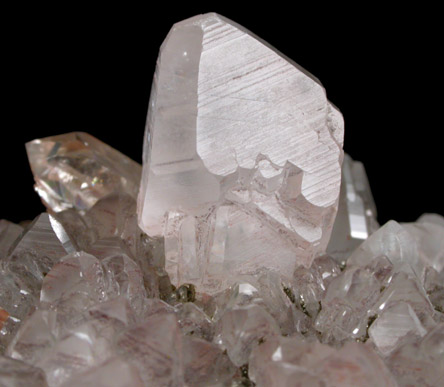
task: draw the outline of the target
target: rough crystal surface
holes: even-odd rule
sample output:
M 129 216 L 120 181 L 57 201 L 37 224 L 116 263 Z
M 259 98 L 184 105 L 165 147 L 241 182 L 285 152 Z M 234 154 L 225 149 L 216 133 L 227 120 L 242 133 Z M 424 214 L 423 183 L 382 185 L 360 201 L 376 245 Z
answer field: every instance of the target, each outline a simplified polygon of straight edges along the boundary
M 57 212 L 70 208 L 74 208 L 78 210 L 87 210 L 100 198 L 120 189 L 136 198 L 138 190 L 141 170 L 140 165 L 111 147 L 86 133 L 80 132 L 71 133 L 34 140 L 26 144 L 27 154 L 36 183 L 35 188 L 45 205 L 50 209 Z
M 242 27 L 216 14 L 204 14 L 175 24 L 162 45 L 154 79 L 144 144 L 144 168 L 138 206 L 140 227 L 151 236 L 165 236 L 166 268 L 174 284 L 192 282 L 204 291 L 215 292 L 230 284 L 228 273 L 253 273 L 263 266 L 284 273 L 293 271 L 298 264 L 309 266 L 316 254 L 325 251 L 335 216 L 339 194 L 341 175 L 343 129 L 342 116 L 327 100 L 324 89 L 314 77 Z M 279 258 L 272 258 L 279 250 Z

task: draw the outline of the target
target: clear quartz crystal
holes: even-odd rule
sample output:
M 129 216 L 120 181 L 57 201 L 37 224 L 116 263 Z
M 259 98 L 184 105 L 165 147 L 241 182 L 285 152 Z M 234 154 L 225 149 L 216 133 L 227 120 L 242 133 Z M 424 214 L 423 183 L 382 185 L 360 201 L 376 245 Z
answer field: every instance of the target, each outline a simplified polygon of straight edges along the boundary
M 202 291 L 213 294 L 231 285 L 233 274 L 251 274 L 262 268 L 274 269 L 283 274 L 292 272 L 299 263 L 308 266 L 316 255 L 325 251 L 337 209 L 341 176 L 343 129 L 342 115 L 327 101 L 324 89 L 314 77 L 244 28 L 217 14 L 204 14 L 175 24 L 162 45 L 153 84 L 144 144 L 144 167 L 138 205 L 139 225 L 150 237 L 165 236 L 166 268 L 174 284 L 193 283 Z
M 98 199 L 116 191 L 122 190 L 136 198 L 138 190 L 141 170 L 140 165 L 121 153 L 90 135 L 82 132 L 75 132 L 34 140 L 26 144 L 27 154 L 36 183 L 35 188 L 45 205 L 50 209 L 57 212 L 70 208 L 74 208 L 78 210 L 86 210 L 93 206 Z

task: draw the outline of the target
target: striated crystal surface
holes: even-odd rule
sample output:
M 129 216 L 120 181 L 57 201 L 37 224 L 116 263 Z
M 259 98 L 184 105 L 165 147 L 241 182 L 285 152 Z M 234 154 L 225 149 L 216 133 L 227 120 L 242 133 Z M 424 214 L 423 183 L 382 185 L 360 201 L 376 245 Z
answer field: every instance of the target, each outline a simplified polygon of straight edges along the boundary
M 47 387 L 46 378 L 44 372 L 40 369 L 32 366 L 24 362 L 0 355 L 0 386 L 9 387 L 24 387 L 28 386 L 43 387 Z
M 327 100 L 323 88 L 315 78 L 242 27 L 216 14 L 200 15 L 174 25 L 161 48 L 149 110 L 144 147 L 144 171 L 137 203 L 141 167 L 120 153 L 85 133 L 71 133 L 26 144 L 38 191 L 50 211 L 19 225 L 0 220 L 0 386 L 198 386 L 207 387 L 276 386 L 441 386 L 444 379 L 444 218 L 437 214 L 424 214 L 416 222 L 379 225 L 364 166 L 346 155 L 342 164 L 343 117 Z
M 0 262 L 8 256 L 9 250 L 10 248 L 23 231 L 23 227 L 3 219 L 0 222 Z
M 142 324 L 132 328 L 120 335 L 116 341 L 116 349 L 118 354 L 123 357 L 128 359 L 138 370 L 145 386 L 171 386 L 180 385 L 183 378 L 183 371 L 181 365 L 181 354 L 179 353 L 181 344 L 181 336 L 180 329 L 175 316 L 171 314 L 162 314 L 154 315 L 149 318 Z
M 123 191 L 136 198 L 138 192 L 141 170 L 140 165 L 121 153 L 90 135 L 82 132 L 75 132 L 34 140 L 26 144 L 27 153 L 36 184 L 35 188 L 45 205 L 50 209 L 57 212 L 70 208 L 74 208 L 78 210 L 86 210 L 92 207 L 98 199 L 116 191 Z
M 251 274 L 262 268 L 274 269 L 283 274 L 292 272 L 299 263 L 308 266 L 316 255 L 325 251 L 337 209 L 341 177 L 343 129 L 342 115 L 326 99 L 325 90 L 315 78 L 244 28 L 217 14 L 204 14 L 175 24 L 162 45 L 154 79 L 144 144 L 144 168 L 138 203 L 139 226 L 152 237 L 165 235 L 166 268 L 174 284 L 193 283 L 202 291 L 214 293 L 230 285 L 232 274 Z

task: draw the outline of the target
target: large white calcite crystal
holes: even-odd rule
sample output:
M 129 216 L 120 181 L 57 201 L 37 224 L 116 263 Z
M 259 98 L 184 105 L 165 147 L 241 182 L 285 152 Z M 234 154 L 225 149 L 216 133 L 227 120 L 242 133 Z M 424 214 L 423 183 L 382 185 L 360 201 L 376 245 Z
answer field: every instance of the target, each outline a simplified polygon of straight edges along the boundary
M 166 268 L 173 284 L 194 283 L 200 291 L 211 293 L 230 285 L 238 274 L 253 274 L 263 267 L 290 276 L 298 265 L 308 266 L 316 256 L 325 252 L 337 210 L 340 189 L 343 135 L 343 122 L 341 113 L 328 102 L 324 89 L 317 79 L 246 29 L 219 15 L 210 13 L 185 20 L 174 25 L 161 47 L 154 79 L 145 134 L 142 181 L 138 202 L 139 227 L 152 237 L 165 236 Z

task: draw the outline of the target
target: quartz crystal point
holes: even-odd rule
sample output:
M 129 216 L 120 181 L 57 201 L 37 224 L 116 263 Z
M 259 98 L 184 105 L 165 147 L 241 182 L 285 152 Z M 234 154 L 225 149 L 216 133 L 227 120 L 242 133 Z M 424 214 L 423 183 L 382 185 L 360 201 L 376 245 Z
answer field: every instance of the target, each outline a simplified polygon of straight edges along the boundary
M 325 251 L 335 218 L 340 190 L 343 134 L 342 114 L 327 101 L 324 89 L 314 77 L 241 26 L 217 14 L 204 14 L 175 24 L 162 45 L 153 84 L 144 143 L 144 167 L 138 201 L 139 226 L 151 237 L 165 236 L 166 268 L 174 284 L 193 283 L 203 292 L 213 293 L 229 285 L 236 274 L 252 274 L 262 267 L 289 274 L 300 264 L 309 266 L 314 257 Z
M 34 140 L 26 144 L 27 153 L 36 184 L 35 188 L 46 207 L 55 212 L 70 208 L 82 211 L 91 208 L 98 199 L 116 191 L 123 191 L 134 197 L 137 196 L 141 172 L 140 165 L 121 153 L 88 134 L 80 132 L 71 133 Z

